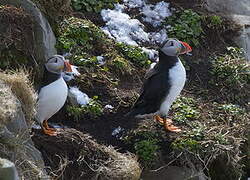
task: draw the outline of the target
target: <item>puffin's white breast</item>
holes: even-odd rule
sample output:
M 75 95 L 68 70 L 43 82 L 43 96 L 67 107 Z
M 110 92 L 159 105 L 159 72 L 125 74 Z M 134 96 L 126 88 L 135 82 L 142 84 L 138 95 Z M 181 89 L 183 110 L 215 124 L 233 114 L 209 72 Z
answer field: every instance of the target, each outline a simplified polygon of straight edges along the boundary
M 61 109 L 65 102 L 68 94 L 68 88 L 65 82 L 62 77 L 61 78 L 52 83 L 48 85 L 43 87 L 40 92 L 38 96 L 39 99 L 37 105 L 37 112 L 36 117 L 39 122 L 41 122 L 48 119 Z
M 184 67 L 180 60 L 179 60 L 174 67 L 172 67 L 169 71 L 169 76 L 170 88 L 169 92 L 166 96 L 165 100 L 163 102 L 160 107 L 160 114 L 163 115 L 167 115 L 170 108 L 172 104 L 182 90 L 185 84 L 186 78 L 186 72 Z

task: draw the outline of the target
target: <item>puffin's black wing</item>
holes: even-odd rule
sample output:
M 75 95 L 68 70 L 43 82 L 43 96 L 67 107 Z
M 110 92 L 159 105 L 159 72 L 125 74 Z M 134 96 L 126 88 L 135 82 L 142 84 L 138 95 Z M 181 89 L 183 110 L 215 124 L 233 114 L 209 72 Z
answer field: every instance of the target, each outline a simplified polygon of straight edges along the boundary
M 170 86 L 168 82 L 168 72 L 164 71 L 160 71 L 156 68 L 154 68 L 149 71 L 150 73 L 145 77 L 147 78 L 144 83 L 143 86 L 140 97 L 138 99 L 131 110 L 127 115 L 128 116 L 133 116 L 147 114 L 154 113 L 158 111 L 165 97 L 169 90 Z

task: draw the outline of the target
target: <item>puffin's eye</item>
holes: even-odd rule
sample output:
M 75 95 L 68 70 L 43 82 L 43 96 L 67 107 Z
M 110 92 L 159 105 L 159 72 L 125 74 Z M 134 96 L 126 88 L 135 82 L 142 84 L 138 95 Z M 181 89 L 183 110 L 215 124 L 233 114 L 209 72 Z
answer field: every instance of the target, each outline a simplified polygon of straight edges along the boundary
M 172 40 L 170 43 L 170 46 L 174 46 L 174 44 Z

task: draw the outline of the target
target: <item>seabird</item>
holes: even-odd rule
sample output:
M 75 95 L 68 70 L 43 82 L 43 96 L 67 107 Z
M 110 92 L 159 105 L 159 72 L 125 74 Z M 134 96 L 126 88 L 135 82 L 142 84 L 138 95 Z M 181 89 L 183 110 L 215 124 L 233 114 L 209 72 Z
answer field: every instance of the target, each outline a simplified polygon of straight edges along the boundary
M 140 95 L 131 110 L 127 115 L 128 116 L 138 117 L 143 116 L 150 114 L 153 114 L 155 119 L 160 122 L 163 123 L 165 128 L 170 131 L 177 132 L 181 131 L 181 129 L 173 125 L 171 119 L 167 119 L 167 117 L 170 107 L 182 90 L 185 84 L 186 78 L 186 73 L 185 69 L 183 65 L 177 55 L 189 53 L 193 50 L 187 43 L 180 41 L 176 39 L 167 39 L 163 46 L 159 49 L 159 61 L 147 72 L 145 76 L 145 80 L 142 87 Z
M 37 111 L 36 118 L 40 125 L 44 133 L 51 136 L 56 136 L 57 134 L 56 129 L 52 128 L 49 128 L 47 121 L 47 120 L 60 110 L 64 104 L 66 100 L 68 93 L 68 88 L 62 76 L 63 71 L 64 72 L 72 72 L 71 66 L 68 61 L 63 56 L 59 55 L 55 55 L 48 59 L 48 60 L 44 67 L 44 72 L 42 84 L 41 88 L 39 92 L 37 106 Z

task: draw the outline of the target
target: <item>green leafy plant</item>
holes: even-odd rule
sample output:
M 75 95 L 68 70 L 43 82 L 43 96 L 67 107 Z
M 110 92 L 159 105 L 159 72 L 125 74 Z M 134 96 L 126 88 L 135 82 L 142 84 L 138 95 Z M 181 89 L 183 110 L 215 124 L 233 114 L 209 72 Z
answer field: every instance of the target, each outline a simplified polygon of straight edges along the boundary
M 228 48 L 228 53 L 225 54 L 214 58 L 212 61 L 212 65 L 210 71 L 211 77 L 211 81 L 210 79 L 209 83 L 212 87 L 217 89 L 225 99 L 231 101 L 245 104 L 247 100 L 249 93 L 248 91 L 250 83 L 250 67 L 243 56 L 243 52 L 242 49 L 231 47 Z
M 167 29 L 168 33 L 168 36 L 174 38 L 184 41 L 192 45 L 197 46 L 199 43 L 199 39 L 203 31 L 201 25 L 201 16 L 195 12 L 191 10 L 184 10 L 182 11 L 178 11 L 173 15 L 167 18 L 165 23 L 171 26 Z
M 221 27 L 223 23 L 223 21 L 221 17 L 216 15 L 212 15 L 210 16 L 204 16 L 204 21 L 205 21 L 207 26 L 210 28 L 214 28 L 215 29 Z
M 191 120 L 199 118 L 199 112 L 197 106 L 196 108 L 196 103 L 194 99 L 193 98 L 183 97 L 179 97 L 174 103 L 172 107 L 172 108 L 174 111 L 174 115 L 173 120 L 181 124 L 183 124 L 187 123 Z
M 73 58 L 75 55 L 79 56 L 98 55 L 102 54 L 104 52 L 110 48 L 111 48 L 111 42 L 100 28 L 96 26 L 91 22 L 90 21 L 77 18 L 73 17 L 69 17 L 71 18 L 66 19 L 60 24 L 59 31 L 60 32 L 57 39 L 57 44 L 56 46 L 59 51 L 67 52 L 71 52 Z
M 114 8 L 114 4 L 119 2 L 119 0 L 73 0 L 72 2 L 72 6 L 75 10 L 83 12 L 83 13 L 88 12 L 93 12 L 98 13 L 103 9 L 108 9 L 106 8 L 112 9 Z
M 158 144 L 157 146 L 157 141 L 154 139 L 149 139 L 147 140 L 143 140 L 135 143 L 134 145 L 136 153 L 143 162 L 147 164 L 153 161 L 156 155 L 156 152 L 159 148 Z
M 69 115 L 69 116 L 73 116 L 75 120 L 79 120 L 82 115 L 87 115 L 95 118 L 96 117 L 101 116 L 103 114 L 103 110 L 102 106 L 98 101 L 98 96 L 94 96 L 87 105 L 81 106 L 82 107 L 72 106 L 67 106 L 67 111 Z
M 173 142 L 172 143 L 171 145 L 173 149 L 180 150 L 188 150 L 193 152 L 197 152 L 196 151 L 200 150 L 201 146 L 199 142 L 198 141 L 191 138 L 187 138 L 183 139 L 177 139 Z
M 124 43 L 116 43 L 117 50 L 127 59 L 134 63 L 135 65 L 142 66 L 147 66 L 151 64 L 151 62 L 148 58 L 148 56 L 141 48 L 134 46 L 128 45 Z

